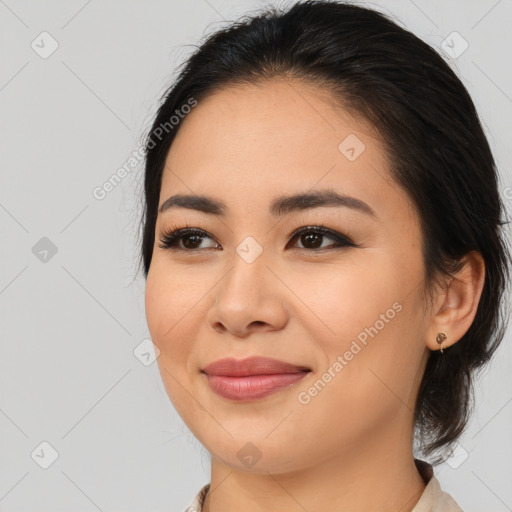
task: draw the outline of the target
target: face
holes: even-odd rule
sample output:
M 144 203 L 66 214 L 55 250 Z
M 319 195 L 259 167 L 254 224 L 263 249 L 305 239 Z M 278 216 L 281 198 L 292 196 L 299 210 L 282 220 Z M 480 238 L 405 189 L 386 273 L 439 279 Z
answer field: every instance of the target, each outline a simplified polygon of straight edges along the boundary
M 146 285 L 146 316 L 152 340 L 159 350 L 158 364 L 168 395 L 184 422 L 217 461 L 245 471 L 278 473 L 309 467 L 335 455 L 344 457 L 393 442 L 408 430 L 426 355 L 421 236 L 418 216 L 406 193 L 393 182 L 382 140 L 367 122 L 331 105 L 316 86 L 275 80 L 263 84 L 238 86 L 219 91 L 197 104 L 182 122 L 169 152 L 163 174 L 159 206 L 175 194 L 207 196 L 223 206 L 223 211 L 199 211 L 197 201 L 187 207 L 176 205 L 159 212 L 155 229 L 155 246 Z M 298 379 L 259 399 L 240 394 L 237 399 L 215 393 L 203 369 L 212 362 L 227 357 L 239 360 L 253 356 L 269 357 L 310 369 Z M 318 194 L 326 190 L 350 198 L 339 201 L 289 201 L 272 210 L 275 200 L 301 194 Z M 186 227 L 200 231 L 183 234 L 165 247 L 165 235 L 174 229 Z M 249 464 L 243 454 L 254 454 L 258 462 Z

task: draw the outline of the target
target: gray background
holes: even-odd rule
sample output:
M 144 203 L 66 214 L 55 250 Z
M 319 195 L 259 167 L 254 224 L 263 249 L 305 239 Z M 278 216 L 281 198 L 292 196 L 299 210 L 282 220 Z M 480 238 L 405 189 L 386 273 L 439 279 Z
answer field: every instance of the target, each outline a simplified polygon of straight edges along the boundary
M 144 279 L 136 272 L 141 162 L 103 199 L 95 199 L 92 191 L 110 178 L 140 147 L 143 134 L 147 132 L 158 99 L 172 79 L 174 70 L 204 35 L 265 2 L 208 0 L 170 1 L 114 1 L 84 0 L 35 2 L 0 0 L 0 117 L 1 121 L 0 262 L 0 511 L 183 511 L 209 476 L 209 457 L 175 412 L 162 385 L 156 362 L 146 366 L 145 345 L 137 348 L 149 336 L 144 314 Z M 454 30 L 463 37 L 455 40 L 454 51 L 461 51 L 465 40 L 470 46 L 458 56 L 446 56 L 469 90 L 482 118 L 502 176 L 501 190 L 510 209 L 512 201 L 512 112 L 511 35 L 512 1 L 389 1 L 366 3 L 394 15 L 413 32 L 437 49 Z M 443 488 L 452 494 L 466 512 L 512 511 L 512 354 L 510 331 L 489 369 L 476 384 L 476 409 L 469 427 L 452 459 L 435 470 Z M 47 442 L 59 455 L 52 464 L 52 448 L 40 443 Z M 52 43 L 59 47 L 48 56 Z

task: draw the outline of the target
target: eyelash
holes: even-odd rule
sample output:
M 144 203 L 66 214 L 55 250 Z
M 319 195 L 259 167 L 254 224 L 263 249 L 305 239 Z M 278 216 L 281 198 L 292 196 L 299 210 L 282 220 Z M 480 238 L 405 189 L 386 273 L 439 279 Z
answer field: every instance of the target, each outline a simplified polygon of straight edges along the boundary
M 336 242 L 332 248 L 326 247 L 318 249 L 299 248 L 297 249 L 315 253 L 329 250 L 346 247 L 359 247 L 347 236 L 332 230 L 321 224 L 312 226 L 305 226 L 293 232 L 288 240 L 287 245 L 296 238 L 304 234 L 315 233 L 332 239 Z M 162 244 L 158 244 L 160 248 L 191 253 L 200 251 L 202 249 L 188 249 L 179 247 L 175 244 L 186 236 L 193 235 L 200 236 L 202 240 L 206 237 L 213 238 L 204 230 L 197 228 L 193 228 L 188 225 L 181 227 L 174 225 L 165 230 L 161 239 Z

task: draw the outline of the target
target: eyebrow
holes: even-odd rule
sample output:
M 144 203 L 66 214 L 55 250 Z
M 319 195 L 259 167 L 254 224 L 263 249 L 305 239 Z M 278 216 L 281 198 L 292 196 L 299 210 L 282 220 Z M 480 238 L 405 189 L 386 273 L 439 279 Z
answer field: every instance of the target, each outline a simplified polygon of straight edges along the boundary
M 302 211 L 319 207 L 346 207 L 360 212 L 377 219 L 375 211 L 365 202 L 352 196 L 342 195 L 330 189 L 325 189 L 312 192 L 301 193 L 293 195 L 284 196 L 280 196 L 273 201 L 269 208 L 270 214 L 275 217 L 296 211 Z M 177 194 L 168 198 L 161 206 L 159 210 L 161 214 L 172 208 L 184 208 L 196 210 L 205 213 L 220 216 L 225 216 L 228 210 L 227 206 L 223 202 L 208 196 L 200 195 L 191 195 Z

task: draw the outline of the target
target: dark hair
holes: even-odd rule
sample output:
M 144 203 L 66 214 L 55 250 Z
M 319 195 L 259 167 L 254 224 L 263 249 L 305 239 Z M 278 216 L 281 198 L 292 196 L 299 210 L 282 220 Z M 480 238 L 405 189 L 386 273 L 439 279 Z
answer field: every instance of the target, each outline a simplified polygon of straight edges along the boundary
M 209 36 L 186 61 L 175 82 L 164 95 L 146 141 L 145 188 L 142 253 L 146 279 L 151 263 L 162 174 L 167 154 L 179 127 L 169 128 L 169 119 L 192 100 L 199 101 L 223 87 L 240 84 L 253 84 L 274 78 L 282 78 L 315 84 L 339 105 L 368 119 L 382 136 L 392 167 L 393 178 L 410 196 L 420 216 L 423 244 L 425 298 L 432 291 L 439 278 L 449 276 L 460 268 L 461 258 L 470 251 L 478 251 L 485 260 L 485 283 L 474 321 L 462 339 L 440 353 L 430 352 L 413 415 L 422 453 L 430 455 L 443 448 L 445 453 L 430 462 L 438 465 L 466 427 L 473 405 L 473 373 L 490 359 L 504 336 L 506 325 L 501 307 L 510 269 L 510 254 L 500 230 L 507 222 L 500 220 L 505 210 L 498 191 L 498 178 L 493 157 L 470 95 L 451 68 L 434 49 L 385 15 L 371 9 L 352 4 L 326 0 L 309 0 L 295 3 L 284 12 L 268 5 L 265 11 L 246 16 Z

